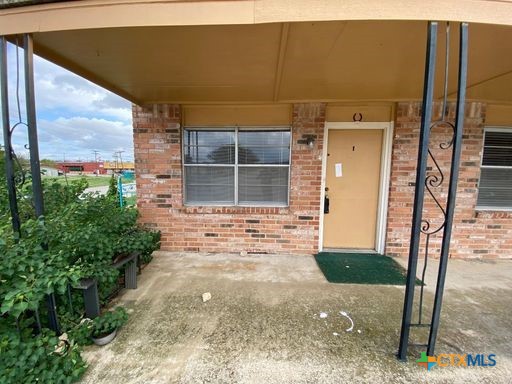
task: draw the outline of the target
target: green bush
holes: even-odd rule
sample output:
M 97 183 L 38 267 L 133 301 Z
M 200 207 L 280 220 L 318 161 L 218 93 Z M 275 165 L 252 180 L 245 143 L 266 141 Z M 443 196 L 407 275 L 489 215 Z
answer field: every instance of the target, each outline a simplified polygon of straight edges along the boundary
M 26 331 L 21 335 L 14 331 L 0 333 L 0 383 L 46 383 L 50 384 L 65 383 L 71 383 L 78 380 L 85 371 L 86 365 L 80 355 L 80 347 L 72 340 L 68 342 L 61 340 L 52 332 L 44 329 L 43 332 L 35 336 Z
M 114 174 L 112 174 L 112 175 L 109 182 L 109 187 L 107 192 L 107 196 L 109 197 L 117 200 L 118 198 L 118 187 L 117 180 Z
M 71 289 L 68 295 L 68 287 L 76 285 L 81 278 L 95 278 L 98 282 L 100 297 L 104 303 L 117 283 L 119 271 L 112 267 L 112 260 L 119 255 L 140 252 L 142 262 L 149 262 L 153 251 L 159 247 L 159 233 L 146 230 L 137 224 L 137 209 L 119 207 L 114 197 L 100 197 L 82 193 L 88 184 L 84 179 L 64 186 L 51 181 L 43 184 L 45 207 L 45 217 L 36 218 L 31 201 L 32 193 L 30 183 L 26 183 L 18 192 L 20 213 L 22 224 L 19 236 L 14 234 L 11 225 L 3 163 L 3 154 L 0 149 L 0 373 L 0 383 L 40 382 L 45 383 L 66 383 L 76 381 L 85 369 L 78 344 L 88 344 L 92 330 L 92 322 L 83 321 L 83 301 L 81 291 Z M 51 293 L 55 294 L 60 324 L 63 331 L 68 332 L 69 342 L 64 349 L 56 349 L 59 343 L 58 337 L 48 330 L 45 296 Z M 40 318 L 43 331 L 38 333 L 36 325 L 36 314 Z
M 70 328 L 68 328 L 67 332 L 69 339 L 73 340 L 77 344 L 83 346 L 92 344 L 92 338 L 91 340 L 92 330 L 92 320 L 87 318 L 81 320 L 81 322 L 75 325 Z
M 81 320 L 78 324 L 74 324 L 67 332 L 70 339 L 74 340 L 79 345 L 88 345 L 92 343 L 92 337 L 99 338 L 108 335 L 113 331 L 123 326 L 128 321 L 128 315 L 126 311 L 123 307 L 117 307 L 113 310 L 105 312 L 101 315 L 93 320 L 85 318 Z
M 122 326 L 126 323 L 128 319 L 128 315 L 126 311 L 123 307 L 117 307 L 115 310 L 106 312 L 92 321 L 92 337 L 97 338 L 106 336 Z

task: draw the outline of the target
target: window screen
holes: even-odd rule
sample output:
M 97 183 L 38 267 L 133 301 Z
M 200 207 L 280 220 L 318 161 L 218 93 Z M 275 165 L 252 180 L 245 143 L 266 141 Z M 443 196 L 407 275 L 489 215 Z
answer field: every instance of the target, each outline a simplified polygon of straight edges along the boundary
M 477 207 L 481 209 L 512 209 L 512 129 L 508 130 L 496 130 L 490 129 L 485 131 L 483 153 Z
M 290 143 L 291 135 L 289 129 L 254 129 L 236 128 L 219 130 L 197 129 L 184 129 L 184 149 L 185 203 L 193 205 L 230 205 L 263 206 L 288 206 L 290 159 Z

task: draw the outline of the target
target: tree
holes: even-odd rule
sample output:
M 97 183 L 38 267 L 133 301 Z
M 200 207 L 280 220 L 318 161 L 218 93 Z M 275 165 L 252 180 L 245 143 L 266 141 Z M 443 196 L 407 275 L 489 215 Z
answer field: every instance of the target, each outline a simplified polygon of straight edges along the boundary
M 108 197 L 117 198 L 118 196 L 117 179 L 116 179 L 114 174 L 113 174 L 110 180 L 109 185 L 109 190 L 108 188 L 107 195 Z

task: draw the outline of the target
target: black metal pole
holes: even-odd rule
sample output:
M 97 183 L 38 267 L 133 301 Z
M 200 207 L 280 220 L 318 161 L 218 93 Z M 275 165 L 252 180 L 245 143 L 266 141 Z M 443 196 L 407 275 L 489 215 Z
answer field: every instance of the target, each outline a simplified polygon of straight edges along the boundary
M 419 246 L 421 233 L 421 226 L 424 195 L 425 189 L 424 182 L 426 174 L 430 133 L 430 126 L 432 114 L 432 106 L 435 71 L 438 22 L 429 22 L 426 52 L 426 59 L 421 123 L 417 167 L 413 213 L 410 244 L 407 277 L 400 340 L 398 354 L 398 358 L 404 362 L 407 358 L 407 352 L 415 289 L 415 285 Z
M 35 211 L 37 217 L 44 215 L 44 206 L 42 189 L 40 165 L 38 142 L 35 101 L 33 57 L 33 43 L 31 34 L 24 34 L 24 41 L 25 87 L 28 132 L 28 136 L 30 156 L 30 162 L 33 193 L 33 199 Z
M 7 52 L 7 43 L 6 39 L 3 35 L 0 39 L 0 82 L 1 94 L 2 114 L 3 136 L 4 136 L 5 164 L 6 177 L 12 225 L 15 238 L 19 238 L 20 228 L 20 222 L 17 202 L 13 154 L 11 142 L 11 133 L 9 111 L 8 88 Z
M 28 135 L 32 184 L 32 190 L 35 213 L 38 218 L 44 216 L 44 205 L 42 189 L 38 142 L 36 117 L 35 102 L 34 71 L 33 58 L 33 40 L 31 34 L 24 34 L 24 62 L 25 86 Z M 55 297 L 53 293 L 47 296 L 47 305 L 49 325 L 51 329 L 58 333 L 60 332 L 57 314 Z M 47 244 L 43 244 L 43 248 L 47 249 Z
M 465 102 L 467 71 L 468 41 L 468 23 L 462 23 L 460 27 L 459 71 L 458 76 L 458 83 L 457 104 L 455 126 L 455 130 L 453 138 L 453 147 L 449 186 L 446 210 L 446 216 L 442 243 L 440 260 L 437 283 L 427 350 L 427 354 L 431 357 L 434 353 L 436 340 L 439 324 L 447 266 L 454 213 L 456 202 L 457 185 L 459 170 L 463 128 L 465 111 Z

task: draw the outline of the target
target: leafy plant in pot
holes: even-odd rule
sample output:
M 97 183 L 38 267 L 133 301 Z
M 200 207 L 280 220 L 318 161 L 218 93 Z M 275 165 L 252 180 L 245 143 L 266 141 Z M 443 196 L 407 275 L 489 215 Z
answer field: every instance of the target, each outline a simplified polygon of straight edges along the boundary
M 113 311 L 109 311 L 96 318 L 92 322 L 92 338 L 93 342 L 97 345 L 105 345 L 111 342 L 115 338 L 118 328 L 125 324 L 128 319 L 128 315 L 126 311 L 123 307 L 118 307 Z

